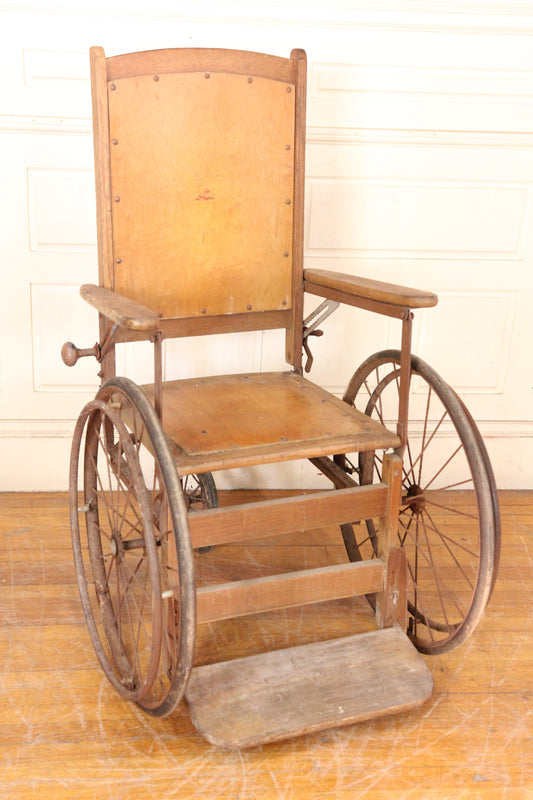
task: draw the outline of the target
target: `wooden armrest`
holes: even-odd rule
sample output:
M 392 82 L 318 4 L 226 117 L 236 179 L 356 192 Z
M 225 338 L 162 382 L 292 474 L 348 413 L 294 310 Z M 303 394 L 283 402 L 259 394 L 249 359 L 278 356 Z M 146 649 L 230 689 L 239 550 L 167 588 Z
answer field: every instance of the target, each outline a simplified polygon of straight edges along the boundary
M 342 293 L 359 297 L 376 302 L 411 308 L 420 308 L 436 306 L 439 297 L 432 293 L 370 279 L 319 269 L 305 269 L 304 278 L 306 282 L 316 287 L 321 286 Z
M 122 327 L 132 330 L 140 331 L 157 330 L 160 326 L 160 318 L 156 313 L 142 305 L 108 289 L 92 284 L 85 284 L 80 289 L 80 295 L 90 304 L 105 316 Z

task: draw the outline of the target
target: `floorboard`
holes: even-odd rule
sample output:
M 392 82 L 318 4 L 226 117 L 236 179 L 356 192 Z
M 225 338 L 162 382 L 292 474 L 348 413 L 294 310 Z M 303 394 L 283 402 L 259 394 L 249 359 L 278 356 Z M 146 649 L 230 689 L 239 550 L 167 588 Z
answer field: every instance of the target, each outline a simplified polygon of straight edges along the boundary
M 116 696 L 97 665 L 81 613 L 70 549 L 67 499 L 64 494 L 0 494 L 0 798 L 100 800 L 190 798 L 241 800 L 278 799 L 384 800 L 533 800 L 533 492 L 504 492 L 500 494 L 503 527 L 501 573 L 485 616 L 475 635 L 456 651 L 439 657 L 425 657 L 434 679 L 434 694 L 423 706 L 402 714 L 239 752 L 223 751 L 207 743 L 193 727 L 185 704 L 166 720 L 152 719 Z M 203 625 L 198 630 L 197 664 L 201 664 L 373 629 L 373 617 L 363 598 Z M 342 562 L 344 554 L 338 530 L 328 529 L 279 539 L 266 538 L 244 545 L 234 544 L 200 557 L 203 583 L 222 573 L 251 577 L 300 567 Z

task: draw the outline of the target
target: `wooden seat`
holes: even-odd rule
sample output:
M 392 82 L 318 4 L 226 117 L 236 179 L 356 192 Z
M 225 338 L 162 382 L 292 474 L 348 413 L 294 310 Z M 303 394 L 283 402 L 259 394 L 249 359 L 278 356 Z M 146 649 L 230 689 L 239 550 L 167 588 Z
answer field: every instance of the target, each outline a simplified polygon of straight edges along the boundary
M 173 452 L 181 475 L 256 464 L 349 452 L 398 447 L 399 438 L 380 424 L 299 375 L 287 372 L 238 375 L 164 382 L 162 394 L 164 428 L 173 445 Z M 154 395 L 154 386 L 142 387 L 151 400 Z

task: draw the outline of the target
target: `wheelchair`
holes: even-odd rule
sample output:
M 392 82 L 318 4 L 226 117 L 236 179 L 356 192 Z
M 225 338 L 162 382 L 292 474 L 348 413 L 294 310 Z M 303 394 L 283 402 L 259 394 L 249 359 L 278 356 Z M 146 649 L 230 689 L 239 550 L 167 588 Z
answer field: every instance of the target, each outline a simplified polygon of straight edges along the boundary
M 479 431 L 461 399 L 433 369 L 411 352 L 413 312 L 436 305 L 437 297 L 429 292 L 303 265 L 306 77 L 306 53 L 294 49 L 288 58 L 224 49 L 169 49 L 106 57 L 102 48 L 93 47 L 91 59 L 97 211 L 99 283 L 81 286 L 81 296 L 99 312 L 99 339 L 93 348 L 80 349 L 68 341 L 62 348 L 63 362 L 72 367 L 80 357 L 95 356 L 100 365 L 101 388 L 81 412 L 74 430 L 70 466 L 70 520 L 78 587 L 90 637 L 101 666 L 116 692 L 155 717 L 167 716 L 185 699 L 198 730 L 213 744 L 233 748 L 250 747 L 418 706 L 432 694 L 432 678 L 422 654 L 443 654 L 465 641 L 481 619 L 496 579 L 500 542 L 498 499 L 491 465 Z M 374 611 L 376 629 L 196 667 L 195 638 L 201 624 L 361 595 Z M 346 551 L 345 563 L 197 587 L 194 555 L 233 542 L 314 529 L 334 525 Z M 340 303 L 401 321 L 400 349 L 377 352 L 357 368 L 342 399 L 309 380 L 311 339 Z M 171 338 L 272 330 L 284 330 L 286 371 L 165 380 L 163 343 Z M 308 459 L 328 480 L 328 489 L 220 507 L 214 477 L 217 471 Z M 152 342 L 154 382 L 142 386 L 116 374 L 116 344 Z M 317 297 L 318 307 L 304 319 L 304 294 Z M 460 503 L 466 492 L 472 499 L 467 511 Z

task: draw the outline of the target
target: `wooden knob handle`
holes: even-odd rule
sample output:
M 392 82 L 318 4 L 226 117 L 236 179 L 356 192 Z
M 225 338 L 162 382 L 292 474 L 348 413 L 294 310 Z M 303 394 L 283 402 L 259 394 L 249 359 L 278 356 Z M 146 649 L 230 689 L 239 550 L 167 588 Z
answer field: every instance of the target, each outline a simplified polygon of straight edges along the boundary
M 65 342 L 61 349 L 61 356 L 64 363 L 70 367 L 75 365 L 79 358 L 95 355 L 95 349 L 93 348 L 81 349 L 77 347 L 71 342 Z

